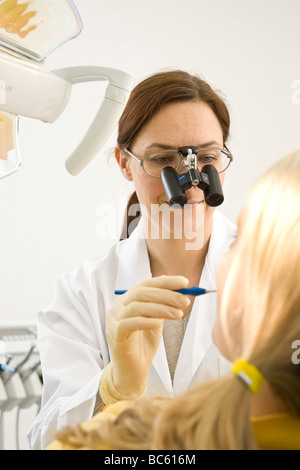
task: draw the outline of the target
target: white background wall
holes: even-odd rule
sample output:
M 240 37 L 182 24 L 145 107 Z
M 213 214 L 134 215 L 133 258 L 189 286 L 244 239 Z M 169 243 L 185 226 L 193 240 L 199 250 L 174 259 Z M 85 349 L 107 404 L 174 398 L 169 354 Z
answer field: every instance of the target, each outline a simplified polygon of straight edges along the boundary
M 161 70 L 181 68 L 200 75 L 225 95 L 232 117 L 231 139 L 228 145 L 236 158 L 228 173 L 224 189 L 225 201 L 219 210 L 234 221 L 244 204 L 247 193 L 254 181 L 274 162 L 300 145 L 300 0 L 185 0 L 181 2 L 173 0 L 75 0 L 83 21 L 83 32 L 74 40 L 60 48 L 50 56 L 45 65 L 50 69 L 76 65 L 100 65 L 123 69 L 135 74 L 137 82 L 148 75 Z M 64 167 L 64 162 L 83 136 L 103 96 L 104 84 L 74 86 L 70 103 L 61 117 L 52 125 L 22 118 L 20 130 L 23 165 L 17 173 L 0 181 L 0 325 L 11 323 L 35 322 L 37 312 L 51 301 L 54 284 L 59 276 L 88 258 L 101 255 L 117 240 L 127 196 L 132 192 L 132 186 L 124 180 L 114 162 L 107 163 L 117 135 L 112 136 L 97 158 L 78 177 L 69 176 Z M 115 208 L 112 218 L 116 225 L 109 238 L 101 238 L 107 228 L 101 222 L 100 211 L 104 202 Z M 15 449 L 14 429 L 16 408 L 5 417 L 5 448 Z M 27 448 L 25 434 L 36 413 L 34 408 L 20 421 L 20 448 Z
M 136 75 L 138 81 L 150 74 L 165 69 L 182 68 L 200 75 L 225 94 L 232 116 L 231 139 L 228 145 L 236 158 L 228 173 L 225 189 L 225 201 L 220 210 L 234 221 L 243 206 L 249 187 L 272 163 L 300 144 L 300 92 L 292 88 L 300 78 L 300 0 L 185 0 L 181 2 L 170 0 L 75 0 L 83 21 L 83 32 L 75 39 L 54 52 L 45 63 L 49 69 L 75 65 L 103 65 L 126 70 Z M 102 98 L 103 85 L 94 84 L 75 86 L 70 104 L 58 121 L 51 125 L 23 118 L 20 130 L 23 165 L 18 172 L 0 182 L 0 321 L 35 320 L 37 312 L 51 301 L 54 285 L 60 274 L 74 267 L 85 259 L 103 254 L 117 240 L 118 230 L 108 239 L 102 241 L 99 210 L 103 202 L 114 204 L 118 215 L 117 230 L 121 224 L 126 199 L 133 187 L 124 180 L 114 163 L 108 164 L 107 159 L 115 140 L 115 134 L 96 159 L 77 177 L 69 176 L 64 167 L 64 162 L 84 133 Z

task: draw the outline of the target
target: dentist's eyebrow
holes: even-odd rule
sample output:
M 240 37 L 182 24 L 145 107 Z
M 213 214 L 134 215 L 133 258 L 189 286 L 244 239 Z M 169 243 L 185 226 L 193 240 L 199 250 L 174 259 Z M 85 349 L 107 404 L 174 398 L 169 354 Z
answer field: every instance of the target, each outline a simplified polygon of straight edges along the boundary
M 167 150 L 172 149 L 176 150 L 178 148 L 168 144 L 159 143 L 153 142 L 155 143 L 152 143 L 145 148 L 146 151 L 150 151 L 152 149 L 162 149 Z
M 213 140 L 213 141 L 206 142 L 199 145 L 198 144 L 198 148 L 205 148 L 213 146 L 215 146 L 219 148 L 223 148 L 223 144 L 221 144 L 218 142 Z
M 171 149 L 177 149 L 177 147 L 172 146 L 174 145 L 165 144 L 157 142 L 154 142 L 150 144 L 144 149 L 147 151 L 153 149 L 153 148 L 158 149 L 162 149 L 166 150 Z M 219 142 L 213 140 L 211 141 L 205 142 L 197 145 L 198 148 L 205 148 L 213 146 L 215 146 L 223 148 L 223 144 L 222 146 Z

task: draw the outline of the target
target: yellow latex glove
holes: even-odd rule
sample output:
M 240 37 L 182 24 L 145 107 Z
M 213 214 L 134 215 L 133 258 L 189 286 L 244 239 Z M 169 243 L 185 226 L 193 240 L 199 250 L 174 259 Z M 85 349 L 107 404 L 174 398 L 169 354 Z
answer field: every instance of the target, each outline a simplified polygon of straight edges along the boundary
M 187 287 L 189 280 L 181 276 L 161 276 L 149 279 L 140 283 L 119 297 L 108 312 L 106 334 L 110 348 L 112 359 L 111 363 L 106 367 L 100 382 L 100 395 L 105 404 L 111 403 L 118 400 L 136 398 L 144 393 L 146 386 L 147 376 L 161 339 L 164 319 L 178 319 L 182 317 L 183 313 L 182 309 L 186 308 L 190 302 L 189 297 L 174 291 Z

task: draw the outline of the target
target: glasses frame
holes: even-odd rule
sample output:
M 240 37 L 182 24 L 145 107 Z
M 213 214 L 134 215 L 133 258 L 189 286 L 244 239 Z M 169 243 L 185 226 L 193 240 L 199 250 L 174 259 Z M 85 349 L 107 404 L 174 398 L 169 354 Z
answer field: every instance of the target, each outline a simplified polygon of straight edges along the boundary
M 217 147 L 201 148 L 197 148 L 197 155 L 200 151 L 211 150 L 219 150 L 227 156 L 229 160 L 229 162 L 225 169 L 220 172 L 217 172 L 220 174 L 227 170 L 233 160 L 233 156 L 226 146 L 225 145 L 222 149 Z M 134 158 L 139 164 L 147 175 L 148 175 L 155 178 L 160 178 L 160 176 L 156 176 L 149 173 L 145 170 L 144 166 L 144 162 L 146 158 L 154 153 L 156 153 L 159 151 L 153 151 L 148 153 L 143 157 L 141 159 L 136 156 L 130 151 L 126 148 L 124 148 L 124 152 Z M 179 154 L 180 160 L 178 166 L 175 170 L 176 172 L 179 169 L 186 157 L 181 154 L 178 150 L 172 149 L 164 149 L 163 151 L 171 152 L 174 153 Z

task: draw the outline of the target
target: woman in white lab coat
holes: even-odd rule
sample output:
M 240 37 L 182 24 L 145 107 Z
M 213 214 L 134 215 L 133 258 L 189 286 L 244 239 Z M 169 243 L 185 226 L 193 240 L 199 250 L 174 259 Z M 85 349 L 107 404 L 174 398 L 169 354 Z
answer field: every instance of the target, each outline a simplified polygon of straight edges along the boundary
M 57 284 L 52 304 L 38 315 L 39 348 L 43 370 L 44 386 L 41 411 L 30 430 L 29 436 L 32 449 L 43 449 L 52 441 L 57 430 L 70 424 L 87 420 L 104 405 L 122 399 L 130 399 L 145 395 L 169 395 L 181 393 L 198 383 L 226 373 L 228 366 L 212 342 L 211 333 L 216 313 L 216 294 L 208 294 L 194 298 L 177 293 L 176 289 L 198 285 L 208 290 L 216 290 L 216 269 L 220 259 L 235 238 L 236 230 L 234 225 L 213 208 L 205 204 L 203 191 L 196 187 L 187 190 L 188 203 L 171 216 L 168 223 L 158 219 L 156 208 L 170 207 L 160 179 L 152 165 L 171 166 L 168 151 L 188 146 L 202 150 L 197 154 L 199 170 L 206 163 L 215 164 L 223 184 L 226 168 L 232 159 L 226 145 L 229 133 L 230 117 L 224 101 L 205 81 L 181 71 L 157 73 L 143 81 L 133 90 L 120 121 L 116 157 L 123 176 L 133 182 L 136 190 L 131 202 L 139 202 L 141 218 L 129 237 L 114 245 L 107 255 L 86 262 L 71 272 L 62 276 Z M 129 290 L 121 296 L 115 296 L 114 291 L 120 289 Z M 178 173 L 185 172 L 179 159 Z

